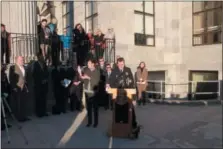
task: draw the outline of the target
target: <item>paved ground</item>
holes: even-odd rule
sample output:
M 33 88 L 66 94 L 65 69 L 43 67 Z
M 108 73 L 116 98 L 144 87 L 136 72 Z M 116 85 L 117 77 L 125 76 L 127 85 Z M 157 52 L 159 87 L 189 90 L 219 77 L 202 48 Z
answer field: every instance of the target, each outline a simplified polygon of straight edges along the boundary
M 56 116 L 52 116 L 41 119 L 34 118 L 29 122 L 23 124 L 23 130 L 29 140 L 29 144 L 25 145 L 22 137 L 15 125 L 10 130 L 11 140 L 11 144 L 7 144 L 7 138 L 5 132 L 2 132 L 2 147 L 5 148 L 47 148 L 58 148 L 62 147 L 69 148 L 106 148 L 110 147 L 115 148 L 150 148 L 193 148 L 195 147 L 204 148 L 222 147 L 222 106 L 193 107 L 185 106 L 152 105 L 148 105 L 144 107 L 137 107 L 136 110 L 137 118 L 140 124 L 144 125 L 144 128 L 138 140 L 117 139 L 115 138 L 111 139 L 106 136 L 106 132 L 111 116 L 111 112 L 109 111 L 100 110 L 100 124 L 98 128 L 86 128 L 85 126 L 86 122 L 85 117 L 86 112 L 78 113 L 69 113 Z

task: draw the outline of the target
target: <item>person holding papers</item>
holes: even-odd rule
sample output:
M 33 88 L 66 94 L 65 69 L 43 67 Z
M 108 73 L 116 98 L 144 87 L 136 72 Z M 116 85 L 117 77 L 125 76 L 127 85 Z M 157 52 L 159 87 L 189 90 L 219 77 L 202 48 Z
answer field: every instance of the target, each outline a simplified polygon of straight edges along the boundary
M 140 62 L 140 63 L 137 69 L 136 76 L 137 85 L 138 93 L 138 99 L 137 101 L 138 105 L 141 105 L 141 102 L 144 106 L 146 104 L 145 95 L 145 93 L 147 86 L 148 71 L 147 70 L 144 62 Z
M 88 124 L 85 126 L 90 127 L 92 124 L 92 110 L 93 108 L 94 118 L 94 123 L 93 127 L 97 127 L 98 123 L 98 87 L 100 79 L 100 72 L 97 68 L 96 70 L 95 63 L 97 63 L 93 60 L 88 60 L 87 65 L 87 67 L 83 70 L 83 74 L 80 74 L 82 79 L 84 83 L 84 90 L 86 98 L 87 108 Z

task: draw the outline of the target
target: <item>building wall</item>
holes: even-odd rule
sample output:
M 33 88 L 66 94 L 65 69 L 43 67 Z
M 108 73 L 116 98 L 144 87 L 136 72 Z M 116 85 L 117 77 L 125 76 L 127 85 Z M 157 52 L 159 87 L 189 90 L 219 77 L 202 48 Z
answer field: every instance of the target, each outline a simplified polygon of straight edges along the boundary
M 1 23 L 5 24 L 6 28 L 7 31 L 11 33 L 11 48 L 12 52 L 11 56 L 11 60 L 10 62 L 14 63 L 15 57 L 19 55 L 23 55 L 25 59 L 26 63 L 35 58 L 36 52 L 36 45 L 37 41 L 36 34 L 36 28 L 32 26 L 37 24 L 36 23 L 37 19 L 36 12 L 37 14 L 36 7 L 36 2 L 32 1 L 20 2 L 13 1 L 13 2 L 6 1 L 2 1 L 1 4 Z
M 222 77 L 222 48 L 221 44 L 208 45 L 202 46 L 192 46 L 192 2 L 155 2 L 155 47 L 141 46 L 134 46 L 134 16 L 135 2 L 98 2 L 98 23 L 103 32 L 106 32 L 108 27 L 113 27 L 116 35 L 116 55 L 122 55 L 126 60 L 126 64 L 131 67 L 134 72 L 137 66 L 140 61 L 145 61 L 149 70 L 151 71 L 162 70 L 166 70 L 166 81 L 173 83 L 181 83 L 188 82 L 189 70 L 218 70 L 220 80 Z M 75 8 L 75 22 L 84 22 L 84 14 L 83 16 L 84 7 Z M 179 92 L 187 92 L 188 86 L 186 85 L 174 87 L 174 91 Z M 167 91 L 171 91 L 173 87 L 167 87 Z M 85 5 L 83 1 L 81 5 Z
M 220 80 L 222 77 L 222 46 L 218 44 L 202 46 L 192 46 L 192 2 L 155 2 L 155 47 L 143 46 L 134 46 L 134 30 L 135 26 L 134 11 L 136 2 L 98 2 L 98 27 L 105 33 L 108 27 L 113 27 L 116 35 L 116 55 L 122 55 L 126 60 L 127 66 L 131 67 L 134 72 L 137 66 L 140 61 L 145 61 L 149 70 L 151 71 L 166 70 L 166 81 L 168 82 L 175 83 L 188 82 L 189 70 L 218 70 Z M 22 33 L 26 30 L 27 26 L 20 26 L 28 23 L 22 22 L 27 16 L 21 12 L 30 11 L 30 9 L 26 9 L 29 5 L 33 12 L 35 6 L 30 2 L 6 2 L 2 2 L 2 23 L 6 24 L 8 31 L 13 32 L 18 32 Z M 74 24 L 81 23 L 85 28 L 85 2 L 74 2 Z M 62 2 L 54 2 L 55 10 L 55 16 L 57 19 L 59 34 L 62 34 Z M 183 92 L 187 90 L 187 85 L 180 87 L 176 87 L 174 90 L 179 92 Z M 168 90 L 172 90 L 170 86 Z

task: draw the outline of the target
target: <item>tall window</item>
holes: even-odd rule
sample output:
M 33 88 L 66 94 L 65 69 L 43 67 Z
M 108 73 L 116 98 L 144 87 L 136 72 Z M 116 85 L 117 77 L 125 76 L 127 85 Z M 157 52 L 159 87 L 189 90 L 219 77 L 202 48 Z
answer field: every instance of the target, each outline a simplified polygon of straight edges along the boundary
M 98 27 L 98 12 L 97 1 L 89 1 L 85 2 L 85 14 L 86 28 L 85 26 L 87 32 L 89 30 L 95 31 Z
M 155 46 L 155 42 L 154 23 L 155 25 L 154 18 L 154 2 L 148 2 L 142 1 L 144 2 L 135 2 L 136 8 L 134 11 L 135 19 L 135 45 L 148 46 Z
M 63 29 L 66 29 L 70 27 L 70 21 L 69 23 L 70 19 L 70 17 L 69 19 L 70 15 L 69 2 L 67 1 L 63 1 L 62 4 L 62 18 L 63 22 L 62 26 L 63 24 Z
M 193 2 L 193 45 L 204 45 L 216 44 L 221 43 L 222 39 L 221 38 L 222 29 L 221 28 L 223 15 L 222 10 L 223 2 L 219 1 L 207 1 L 203 2 Z

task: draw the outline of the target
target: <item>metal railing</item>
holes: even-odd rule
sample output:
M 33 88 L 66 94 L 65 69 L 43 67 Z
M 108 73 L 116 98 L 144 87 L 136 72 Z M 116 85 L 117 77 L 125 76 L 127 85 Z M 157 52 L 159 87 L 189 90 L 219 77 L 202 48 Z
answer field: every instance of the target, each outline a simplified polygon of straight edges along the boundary
M 83 50 L 87 52 L 88 54 L 85 56 L 89 58 L 90 57 L 95 58 L 97 60 L 101 57 L 103 57 L 106 62 L 110 63 L 114 63 L 115 61 L 115 54 L 116 50 L 115 41 L 114 39 L 105 39 L 99 43 L 101 44 L 99 45 L 98 46 L 96 42 L 91 42 L 90 40 L 86 40 L 80 41 L 83 43 L 76 43 L 72 40 L 71 39 L 69 44 L 68 42 L 68 44 L 70 48 L 68 49 L 72 50 L 77 44 L 80 51 Z M 65 58 L 68 54 L 69 56 L 69 51 L 63 51 L 64 59 L 67 59 Z M 81 49 L 82 48 L 84 49 Z
M 15 62 L 15 58 L 20 55 L 24 56 L 25 63 L 31 62 L 30 61 L 35 59 L 37 47 L 37 36 L 35 34 L 31 34 L 15 33 L 10 33 L 10 42 L 11 52 L 10 63 L 14 64 Z
M 202 99 L 211 99 L 215 98 L 220 99 L 221 93 L 221 82 L 220 80 L 208 81 L 189 81 L 185 83 L 171 83 L 161 80 L 147 80 L 148 84 L 147 90 L 145 91 L 146 93 L 146 98 L 158 99 L 162 99 L 163 100 L 168 98 L 173 99 L 187 99 L 191 100 Z
M 10 44 L 11 50 L 10 63 L 14 65 L 16 56 L 20 56 L 18 55 L 24 56 L 25 62 L 26 63 L 28 63 L 33 60 L 36 59 L 36 53 L 41 52 L 39 43 L 38 42 L 38 35 L 36 34 L 32 34 L 14 33 L 10 33 L 10 37 L 11 45 Z M 86 56 L 89 57 L 90 55 L 97 59 L 100 57 L 104 57 L 105 61 L 110 63 L 114 63 L 115 61 L 115 40 L 109 39 L 105 39 L 100 47 L 95 44 L 96 43 L 92 44 L 89 40 L 85 40 L 83 41 L 84 49 L 85 47 L 88 53 Z M 70 46 L 69 51 L 65 51 L 62 47 L 60 54 L 60 60 L 64 60 L 66 58 L 64 57 L 69 57 L 71 56 L 70 52 L 74 47 L 74 43 L 71 39 L 69 44 Z M 54 42 L 51 40 L 49 44 L 49 55 L 51 55 L 53 45 Z M 61 44 L 63 44 L 62 41 Z

